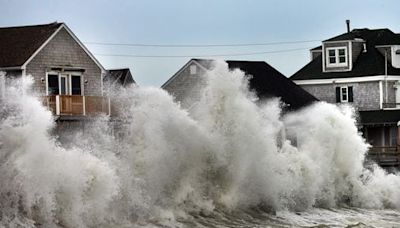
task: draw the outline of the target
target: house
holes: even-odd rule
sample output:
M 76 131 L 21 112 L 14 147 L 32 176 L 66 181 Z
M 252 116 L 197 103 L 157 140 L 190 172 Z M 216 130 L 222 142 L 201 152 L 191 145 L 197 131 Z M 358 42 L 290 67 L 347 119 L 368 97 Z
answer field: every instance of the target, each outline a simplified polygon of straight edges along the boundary
M 273 97 L 279 97 L 286 105 L 285 110 L 295 110 L 301 108 L 310 104 L 317 100 L 316 98 L 298 86 L 264 61 L 226 61 L 230 69 L 239 69 L 252 76 L 249 81 L 249 85 L 251 90 L 255 91 L 256 95 L 261 99 Z M 183 108 L 189 109 L 195 105 L 200 98 L 201 89 L 205 82 L 203 75 L 212 70 L 215 62 L 215 60 L 200 59 L 192 59 L 187 63 L 172 77 L 161 86 L 163 88 L 175 97 L 176 101 L 180 102 Z
M 311 61 L 297 72 L 290 77 L 295 83 L 322 101 L 340 104 L 351 104 L 359 113 L 359 124 L 364 137 L 373 147 L 369 154 L 383 164 L 400 164 L 398 157 L 400 138 L 399 130 L 400 118 L 400 34 L 395 33 L 388 29 L 364 29 L 355 29 L 323 41 L 322 45 L 310 50 Z
M 44 102 L 54 114 L 60 118 L 83 117 L 98 113 L 103 113 L 110 114 L 110 104 L 109 99 L 103 96 L 103 78 L 106 73 L 106 71 L 100 63 L 68 27 L 65 23 L 54 23 L 39 25 L 0 28 L 0 70 L 6 73 L 2 78 L 0 88 L 4 88 L 4 84 L 11 79 L 30 75 L 34 78 L 33 88 L 37 94 L 42 94 Z
M 123 68 L 119 69 L 115 69 L 107 70 L 107 72 L 104 78 L 103 79 L 103 84 L 110 86 L 114 86 L 118 85 L 123 87 L 127 87 L 133 84 L 136 84 L 135 80 L 134 80 L 130 70 L 129 68 Z

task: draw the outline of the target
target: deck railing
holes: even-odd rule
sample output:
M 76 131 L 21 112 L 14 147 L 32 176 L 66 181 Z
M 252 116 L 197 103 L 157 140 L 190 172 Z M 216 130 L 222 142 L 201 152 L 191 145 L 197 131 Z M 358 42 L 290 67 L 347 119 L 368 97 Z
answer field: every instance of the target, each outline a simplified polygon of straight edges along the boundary
M 111 113 L 110 99 L 108 97 L 94 96 L 67 95 L 54 95 L 50 96 L 46 96 L 44 99 L 44 104 L 56 115 L 84 116 L 88 116 L 93 115 L 104 113 L 105 114 L 110 115 Z
M 384 166 L 400 166 L 400 151 L 397 147 L 393 146 L 393 147 L 371 147 L 367 155 L 368 158 L 378 163 L 379 165 Z
M 382 106 L 384 109 L 400 109 L 400 103 L 383 103 Z

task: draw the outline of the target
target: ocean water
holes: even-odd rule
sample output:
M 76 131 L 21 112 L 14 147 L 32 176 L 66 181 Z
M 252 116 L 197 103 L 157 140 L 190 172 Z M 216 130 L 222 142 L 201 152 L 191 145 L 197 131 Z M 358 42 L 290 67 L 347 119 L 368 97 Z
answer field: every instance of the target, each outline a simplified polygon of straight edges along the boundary
M 359 133 L 356 126 L 356 114 L 352 108 L 347 106 L 339 107 L 321 102 L 294 113 L 283 115 L 279 98 L 261 102 L 248 88 L 248 77 L 239 70 L 230 71 L 225 63 L 220 62 L 210 74 L 205 75 L 207 82 L 199 102 L 189 111 L 183 109 L 166 92 L 156 88 L 135 88 L 119 89 L 111 95 L 119 98 L 121 114 L 119 132 L 115 135 L 114 122 L 104 115 L 89 124 L 84 134 L 79 129 L 68 132 L 67 139 L 52 134 L 55 125 L 53 117 L 31 90 L 32 78 L 28 77 L 13 82 L 5 88 L 5 97 L 0 100 L 0 224 L 5 227 L 400 227 L 400 176 L 387 173 L 376 165 L 364 167 L 365 154 L 369 147 Z

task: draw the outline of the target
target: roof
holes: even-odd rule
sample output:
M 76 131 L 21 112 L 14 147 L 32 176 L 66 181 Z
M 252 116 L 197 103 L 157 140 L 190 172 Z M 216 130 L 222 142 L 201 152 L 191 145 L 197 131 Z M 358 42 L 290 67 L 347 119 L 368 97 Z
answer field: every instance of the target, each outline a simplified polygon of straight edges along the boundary
M 250 90 L 251 89 L 256 92 L 257 96 L 262 99 L 273 97 L 280 97 L 283 102 L 289 105 L 288 109 L 295 110 L 308 105 L 318 100 L 313 96 L 304 90 L 267 63 L 263 61 L 236 61 L 228 60 L 227 63 L 230 69 L 239 69 L 252 76 L 249 81 Z M 193 59 L 196 61 L 207 69 L 211 69 L 213 65 L 213 60 L 197 59 Z
M 394 33 L 390 30 L 386 28 L 382 29 L 373 29 L 371 30 L 367 28 L 362 28 L 364 29 L 355 29 L 353 30 L 349 33 L 344 33 L 342 34 L 326 40 L 322 42 L 338 41 L 347 40 L 353 40 L 357 38 L 358 38 L 370 41 L 371 39 L 375 39 L 374 40 L 375 45 L 395 45 L 400 44 L 400 37 L 399 35 Z
M 381 75 L 385 75 L 385 60 L 383 56 L 375 46 L 384 45 L 400 44 L 400 36 L 387 29 L 378 29 L 374 30 L 364 29 L 355 29 L 348 33 L 342 34 L 327 40 L 325 42 L 360 38 L 366 41 L 367 52 L 361 52 L 354 63 L 351 71 L 339 72 L 322 72 L 322 56 L 319 56 L 314 59 L 305 66 L 290 77 L 293 80 L 320 79 L 343 78 L 368 76 Z M 400 75 L 400 69 L 392 67 L 392 65 L 388 63 L 388 75 Z
M 364 125 L 371 125 L 392 124 L 397 124 L 400 120 L 400 110 L 376 110 L 372 111 L 361 111 L 359 112 L 360 122 Z
M 311 49 L 310 51 L 322 51 L 322 45 L 319 46 Z
M 124 68 L 120 69 L 117 69 L 107 70 L 107 73 L 103 79 L 105 82 L 110 81 L 112 85 L 113 84 L 117 82 L 121 85 L 124 86 L 126 86 L 132 84 L 136 84 L 135 80 L 134 80 L 129 68 Z
M 9 27 L 0 28 L 0 67 L 14 67 L 21 66 L 33 55 L 36 50 L 40 48 L 43 43 L 63 24 L 61 23 L 50 23 L 52 24 L 37 25 L 31 26 Z

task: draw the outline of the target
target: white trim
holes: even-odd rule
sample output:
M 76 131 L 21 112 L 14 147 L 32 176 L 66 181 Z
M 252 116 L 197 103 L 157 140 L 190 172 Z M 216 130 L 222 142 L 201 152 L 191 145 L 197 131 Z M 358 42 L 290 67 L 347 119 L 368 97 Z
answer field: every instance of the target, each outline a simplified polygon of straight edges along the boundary
M 366 40 L 360 39 L 354 38 L 356 39 L 350 40 L 345 40 L 329 41 L 322 41 L 322 43 L 335 43 L 350 42 L 363 42 Z
M 88 55 L 95 63 L 101 70 L 102 72 L 104 71 L 105 72 L 106 70 L 94 56 L 94 55 L 90 53 L 90 52 L 83 44 L 68 27 L 66 24 L 62 23 L 58 29 L 38 48 L 30 57 L 21 67 L 22 68 L 26 68 L 26 67 L 39 52 L 55 37 L 63 27 L 80 46 Z
M 59 87 L 59 95 L 71 95 L 71 92 L 69 82 L 69 75 L 67 74 L 60 74 L 58 75 Z M 65 78 L 65 85 L 64 83 L 65 94 L 63 94 L 61 93 L 62 89 L 62 82 L 61 84 L 62 78 Z
M 21 66 L 18 66 L 14 67 L 0 67 L 0 70 L 20 70 L 23 68 Z
M 327 68 L 328 67 L 348 67 L 349 65 L 348 47 L 346 46 L 340 46 L 336 47 L 328 47 L 325 49 L 326 55 Z M 335 56 L 335 63 L 330 63 L 330 60 L 329 51 L 331 51 L 332 49 L 335 53 L 334 58 Z M 344 55 L 345 59 L 345 62 L 344 63 L 340 63 L 340 59 L 339 50 L 343 50 L 345 51 Z
M 325 72 L 326 72 L 325 61 L 325 51 L 322 51 L 322 71 Z M 322 50 L 325 50 L 325 46 L 323 42 L 322 46 Z
M 383 88 L 382 81 L 383 80 L 379 81 L 379 99 L 380 109 L 383 109 Z
M 376 45 L 375 48 L 386 48 L 394 46 L 395 45 Z
M 348 61 L 349 69 L 351 72 L 353 65 L 352 53 L 353 55 L 352 50 L 353 50 L 352 47 L 352 42 L 349 42 L 349 50 L 347 54 L 348 54 Z
M 374 76 L 365 76 L 361 77 L 341 78 L 320 79 L 296 80 L 292 80 L 298 85 L 313 85 L 322 84 L 343 83 L 350 83 L 363 82 L 380 81 L 385 79 L 385 75 L 378 75 Z M 400 75 L 391 75 L 387 77 L 387 80 L 391 81 L 392 80 L 400 80 Z
M 68 86 L 66 91 L 66 95 L 71 95 L 72 93 L 72 76 L 80 76 L 81 88 L 81 96 L 84 96 L 84 75 L 80 72 L 67 72 L 69 73 L 64 72 L 52 71 L 47 71 L 45 77 L 46 96 L 49 96 L 48 89 L 48 75 L 56 75 L 58 76 L 58 80 L 59 94 L 54 94 L 56 95 L 60 95 L 61 89 L 61 77 L 65 76 L 67 79 L 66 83 L 67 81 Z
M 194 59 L 189 60 L 177 73 L 176 73 L 161 86 L 162 89 L 163 87 L 163 89 L 167 86 L 173 81 L 174 81 L 176 77 L 178 77 L 181 73 L 182 72 L 189 66 L 193 63 L 194 63 L 199 66 L 199 67 L 205 71 L 208 71 L 208 69 L 207 69 L 199 63 Z

